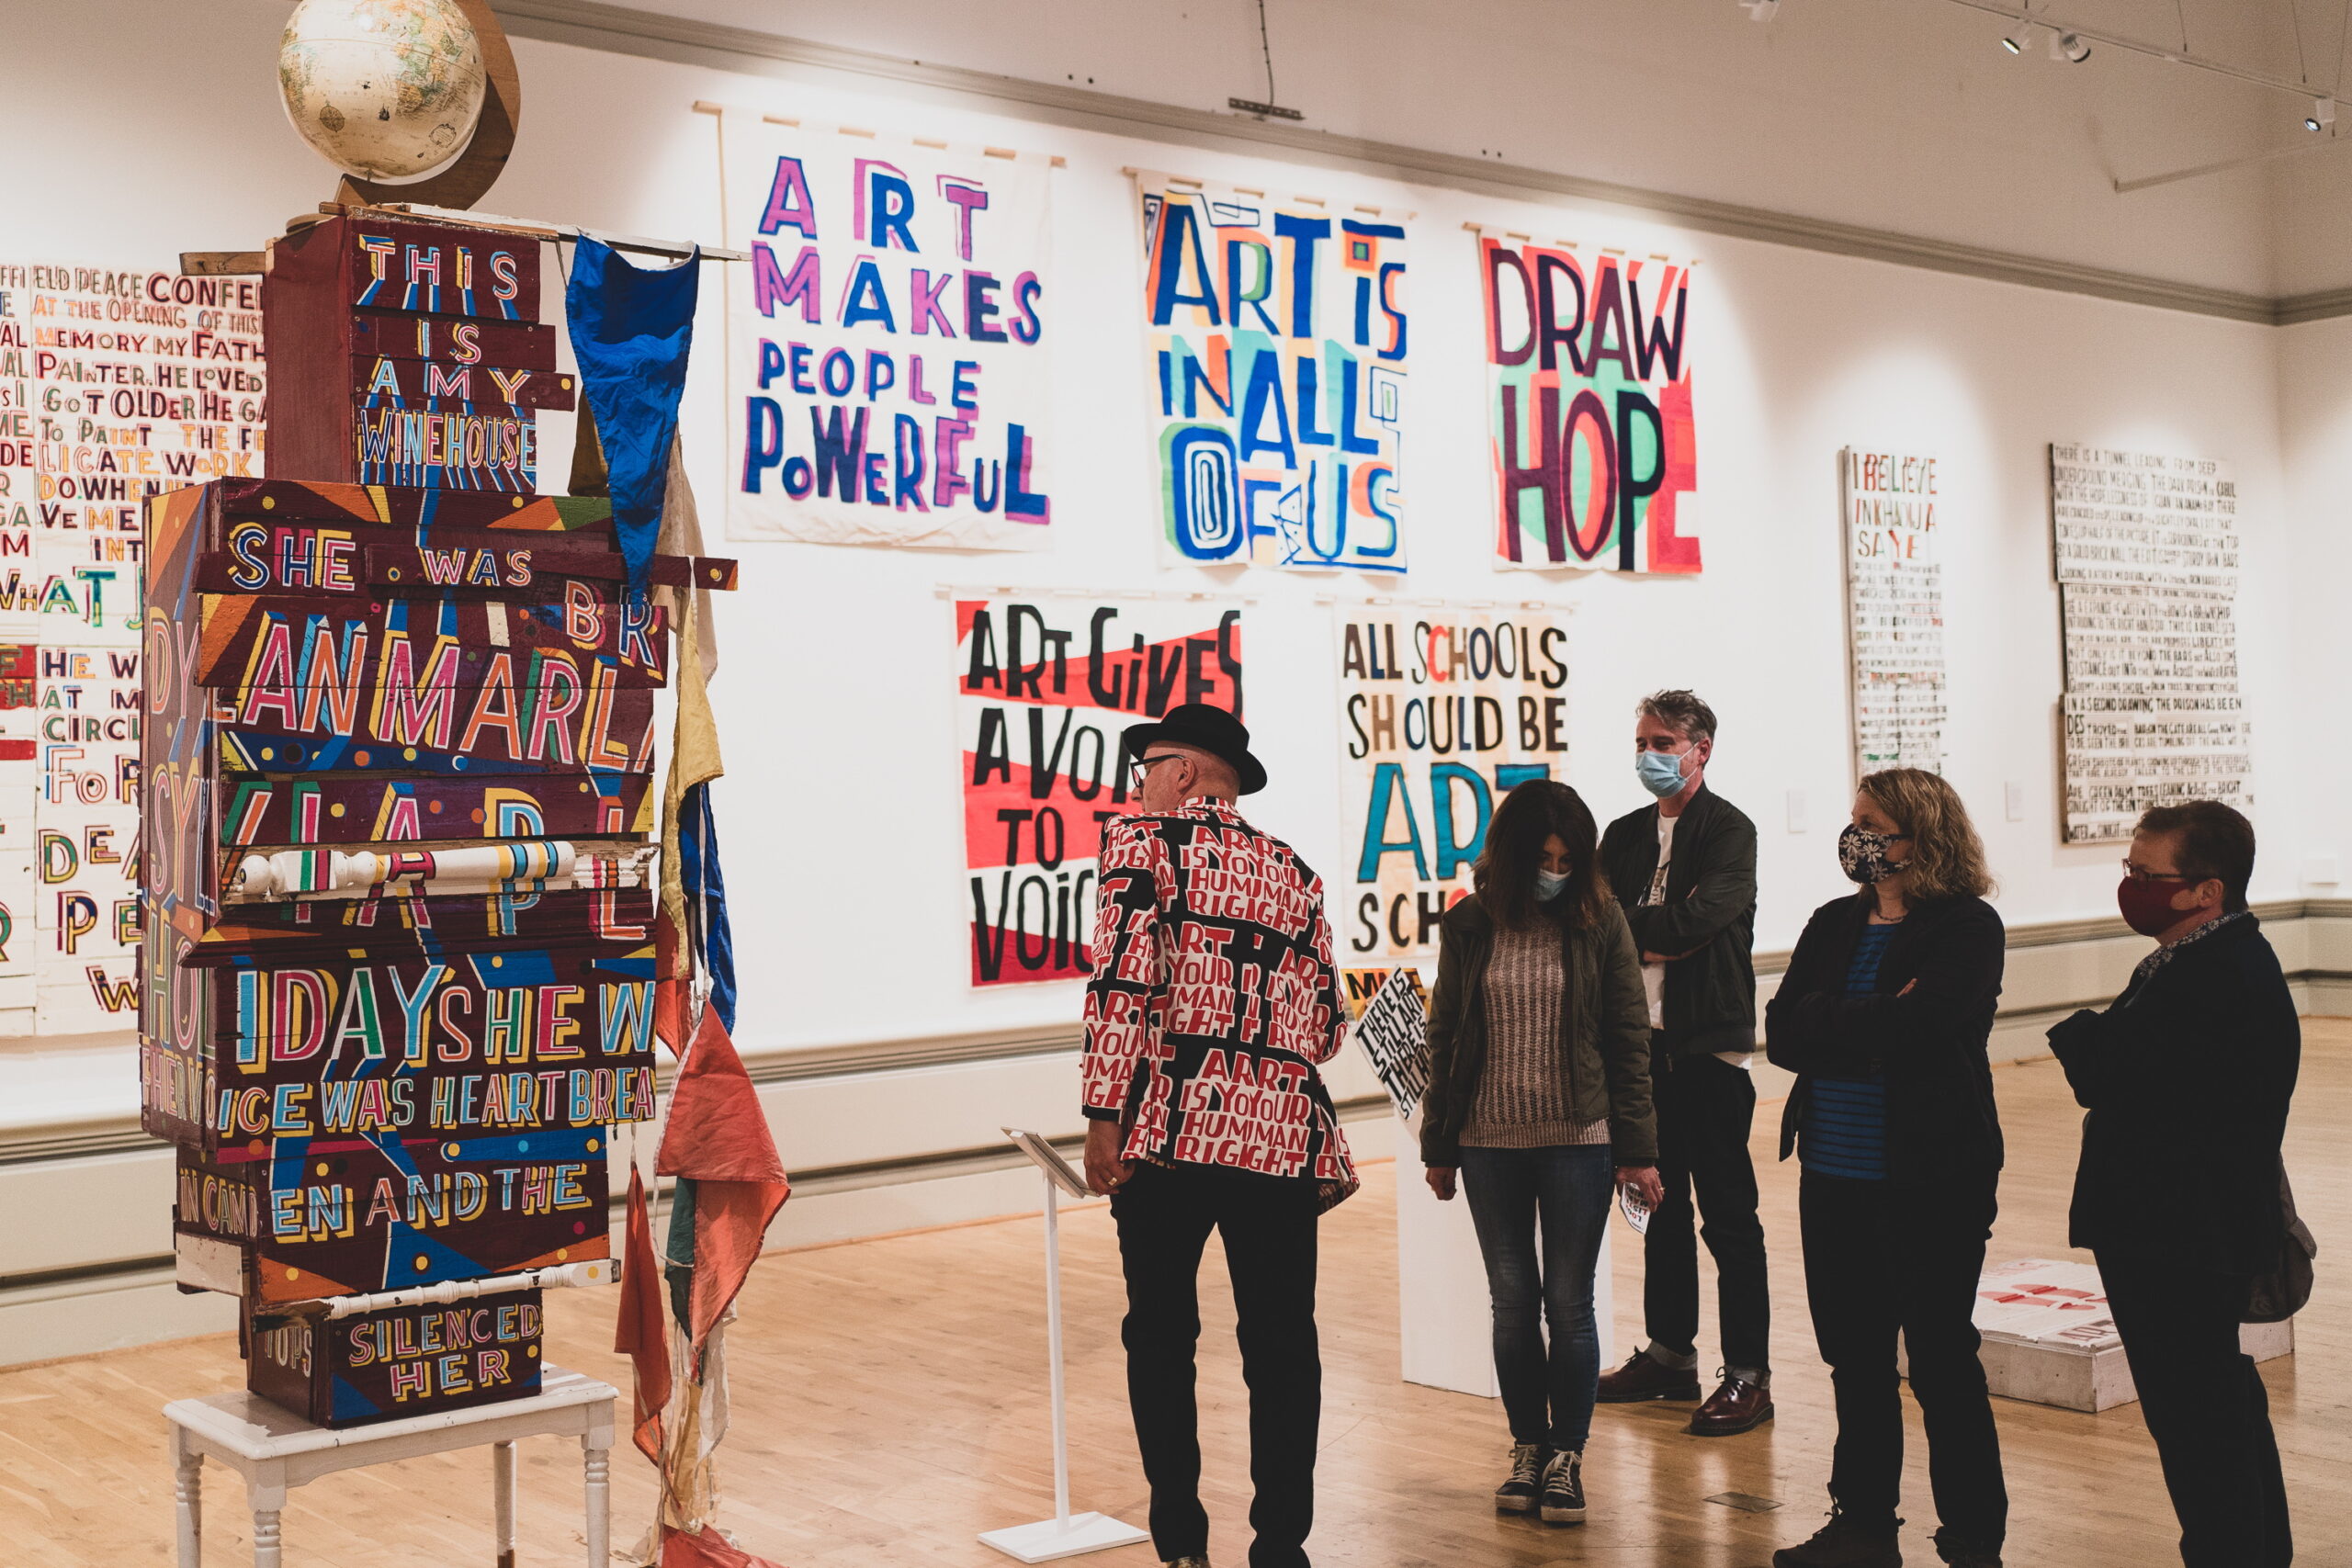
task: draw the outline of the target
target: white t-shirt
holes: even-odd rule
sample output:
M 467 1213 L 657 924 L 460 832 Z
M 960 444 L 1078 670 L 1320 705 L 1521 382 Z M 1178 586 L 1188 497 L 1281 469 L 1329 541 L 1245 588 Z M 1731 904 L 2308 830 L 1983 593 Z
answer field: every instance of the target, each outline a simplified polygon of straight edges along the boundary
M 1672 855 L 1672 845 L 1679 817 L 1668 817 L 1661 811 L 1657 817 L 1659 849 L 1657 868 L 1639 907 L 1657 907 L 1666 903 L 1666 889 Z M 1645 962 L 1643 975 L 1648 1007 L 1650 1026 L 1655 1030 L 1663 1030 L 1663 986 L 1665 963 Z M 1752 1052 L 1724 1052 L 1713 1054 L 1721 1060 L 1746 1070 L 1752 1070 Z

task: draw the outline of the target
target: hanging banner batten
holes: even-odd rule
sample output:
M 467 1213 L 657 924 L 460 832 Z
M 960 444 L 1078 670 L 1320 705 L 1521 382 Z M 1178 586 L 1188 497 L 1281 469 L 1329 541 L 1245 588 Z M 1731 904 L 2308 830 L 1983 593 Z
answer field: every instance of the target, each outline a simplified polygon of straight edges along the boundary
M 1689 296 L 1695 263 L 1539 242 L 1473 224 L 1481 280 L 1497 565 L 1499 570 L 1569 568 L 1689 575 L 1702 570 L 1701 547 L 1691 505 L 1698 477 Z
M 1242 606 L 1233 600 L 1080 599 L 1045 592 L 956 598 L 956 697 L 971 939 L 970 984 L 978 987 L 1084 977 L 1090 970 L 1097 858 L 1102 823 L 1136 809 L 1119 743 L 1125 729 L 1184 703 L 1209 703 L 1242 716 Z
M 767 119 L 755 111 L 727 108 L 719 116 L 727 243 L 749 252 L 749 265 L 728 267 L 728 380 L 732 467 L 727 516 L 728 537 L 960 549 L 1044 549 L 1051 534 L 1048 346 L 1053 321 L 1050 159 Z
M 1238 564 L 1396 573 L 1406 570 L 1402 440 L 1408 352 L 1406 214 L 1308 201 L 1133 169 L 1142 233 L 1148 415 L 1164 558 L 1186 564 Z
M 1504 793 L 1529 778 L 1563 776 L 1568 757 L 1566 631 L 1550 610 L 1499 610 L 1401 604 L 1340 604 L 1334 614 L 1340 705 L 1342 851 L 1351 868 L 1331 877 L 1340 964 L 1349 970 L 1421 961 L 1436 953 L 1439 921 L 1452 903 L 1466 894 L 1494 808 Z

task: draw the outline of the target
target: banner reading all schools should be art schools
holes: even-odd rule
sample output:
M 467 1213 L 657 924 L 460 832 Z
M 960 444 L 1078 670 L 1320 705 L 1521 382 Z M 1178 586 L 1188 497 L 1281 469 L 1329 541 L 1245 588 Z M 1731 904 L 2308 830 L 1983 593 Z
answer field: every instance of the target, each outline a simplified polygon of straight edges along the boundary
M 1697 444 L 1692 405 L 1693 347 L 1689 328 L 1691 264 L 1542 243 L 1493 230 L 1477 233 L 1482 284 L 1497 564 L 1500 569 L 1581 569 L 1691 575 L 1701 570 L 1701 547 L 1690 505 L 1697 479 Z
M 1408 347 L 1405 217 L 1134 171 L 1142 229 L 1150 429 L 1164 552 L 1172 561 L 1402 572 L 1405 569 L 1402 440 Z
M 1078 978 L 1089 974 L 1102 825 L 1135 809 L 1120 745 L 1124 729 L 1184 703 L 1207 703 L 1242 715 L 1241 608 L 1228 601 L 1040 595 L 958 599 L 956 680 L 971 940 L 970 976 L 974 987 Z
M 727 267 L 731 479 L 726 518 L 729 538 L 957 548 L 1043 549 L 1050 535 L 1048 360 L 1055 320 L 1050 269 L 1050 160 L 767 120 L 756 112 L 729 109 L 720 116 L 727 243 L 750 252 L 750 264 Z
M 1340 965 L 1352 969 L 1420 960 L 1435 955 L 1439 923 L 1450 905 L 1465 893 L 1496 806 L 1509 790 L 1527 779 L 1560 776 L 1568 753 L 1566 634 L 1547 610 L 1490 611 L 1418 606 L 1340 606 L 1336 616 L 1340 696 L 1342 874 L 1332 876 Z

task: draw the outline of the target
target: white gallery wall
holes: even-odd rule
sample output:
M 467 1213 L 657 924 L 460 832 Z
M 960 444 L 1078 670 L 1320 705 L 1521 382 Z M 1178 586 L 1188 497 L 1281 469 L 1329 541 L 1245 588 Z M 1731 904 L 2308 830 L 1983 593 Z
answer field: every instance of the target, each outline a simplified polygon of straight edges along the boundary
M 1006 1122 L 1075 1132 L 1074 983 L 972 990 L 952 683 L 955 625 L 940 588 L 1207 590 L 1244 596 L 1248 718 L 1274 781 L 1247 809 L 1335 878 L 1355 851 L 1340 840 L 1332 597 L 1545 602 L 1569 612 L 1572 782 L 1605 819 L 1645 802 L 1629 769 L 1630 705 L 1651 688 L 1694 686 L 1724 719 L 1714 781 L 1761 829 L 1759 949 L 1786 949 L 1814 906 L 1846 890 L 1833 852 L 1851 791 L 1837 459 L 1849 445 L 1940 457 L 1951 777 L 1980 821 L 2013 927 L 2112 916 L 2117 850 L 2058 842 L 2060 630 L 2051 560 L 2047 444 L 2065 440 L 2223 459 L 2237 476 L 2245 561 L 2238 610 L 2264 852 L 2256 899 L 2336 896 L 2303 876 L 2352 852 L 2345 590 L 2352 552 L 2340 499 L 2352 482 L 2352 322 L 2281 329 L 1673 229 L 1623 209 L 1440 187 L 1223 143 L 1186 146 L 850 73 L 687 62 L 517 38 L 526 103 L 517 154 L 484 209 L 635 234 L 719 241 L 715 101 L 816 120 L 1061 155 L 1055 188 L 1051 550 L 1000 556 L 727 541 L 722 292 L 707 281 L 683 429 L 712 552 L 741 558 L 742 591 L 718 598 L 723 666 L 714 690 L 729 773 L 715 792 L 742 984 L 737 1042 L 756 1061 L 788 1168 L 850 1173 L 789 1204 L 772 1240 L 874 1231 L 1035 1204 L 1027 1179 L 966 1161 Z M 1128 165 L 1412 212 L 1405 582 L 1159 565 L 1138 302 L 1141 267 Z M 273 61 L 282 3 L 0 0 L 0 259 L 168 267 L 181 250 L 254 248 L 334 187 L 277 109 Z M 1699 262 L 1686 349 L 1694 368 L 1702 575 L 1690 581 L 1492 570 L 1477 269 L 1466 222 Z M 1788 126 L 1826 107 L 1850 130 L 1877 114 L 1890 146 L 1854 155 L 1885 173 L 1891 225 L 2238 288 L 2267 286 L 2259 181 L 2185 188 L 2086 237 L 2065 227 L 2066 188 L 2004 204 L 2014 165 L 1962 169 L 1937 146 L 2013 146 L 2018 118 L 2065 118 L 2045 105 L 1930 107 L 1921 126 L 1870 90 L 1840 106 L 1772 78 L 1770 28 L 1734 33 L 1752 69 L 1719 65 L 1652 143 L 1600 141 L 1605 172 L 1580 163 L 1579 118 L 1632 111 L 1604 97 L 1617 66 L 1671 74 L 1630 37 L 1601 36 L 1578 66 L 1599 105 L 1532 113 L 1510 159 L 1857 220 L 1821 171 L 1838 148 L 1768 159 L 1738 134 L 1736 109 Z M 74 1280 L 165 1253 L 168 1156 L 148 1151 L 24 1168 L 24 1196 L 113 1183 L 108 1216 L 67 1237 L 31 1224 L 39 1206 L 0 1202 L 0 1362 L 85 1345 Z M 1087 40 L 1127 73 L 1100 87 L 1142 96 L 1256 91 L 1247 59 L 1204 67 L 1163 8 L 1033 0 L 963 11 L 902 0 L 861 8 L 864 46 L 997 70 L 1000 29 Z M 1461 80 L 1477 66 L 1528 72 L 1509 26 L 1585 9 L 1493 2 L 1446 9 L 1496 27 L 1436 28 L 1401 1 L 1365 9 L 1442 51 L 1419 69 L 1277 35 L 1291 99 L 1335 102 L 1354 72 L 1403 72 L 1382 102 L 1349 104 L 1347 130 L 1469 152 L 1490 109 Z M 2041 1007 L 2095 997 L 2129 960 L 2117 945 L 2012 963 Z M 100 1122 L 88 1065 L 18 1055 L 1 1122 L 38 1124 L 51 1084 L 82 1096 L 65 1120 Z M 113 1340 L 212 1325 L 153 1279 L 120 1273 Z M 820 36 L 831 13 L 707 0 L 707 19 Z M 1662 6 L 1668 30 L 1747 28 L 1729 6 Z M 965 1062 L 923 1047 L 959 1039 L 1036 1043 Z M 548 418 L 545 489 L 561 488 L 569 422 Z M 4 1285 L 20 1274 L 60 1281 L 11 1319 Z M 931 1181 L 862 1182 L 854 1171 L 932 1159 Z M 1352 1062 L 1336 1078 L 1348 1096 L 1374 1089 Z M 1161 31 L 1177 40 L 1164 73 L 1148 53 Z

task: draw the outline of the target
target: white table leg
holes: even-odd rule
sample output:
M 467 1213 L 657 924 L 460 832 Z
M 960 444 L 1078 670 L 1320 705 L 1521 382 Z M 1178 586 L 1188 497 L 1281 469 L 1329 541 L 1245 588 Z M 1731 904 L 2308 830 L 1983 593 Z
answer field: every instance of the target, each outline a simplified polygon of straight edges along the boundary
M 201 1455 L 188 1447 L 184 1427 L 173 1427 L 172 1446 L 175 1468 L 177 1555 L 178 1568 L 201 1568 Z
M 586 1512 L 584 1530 L 588 1568 L 607 1568 L 609 1558 L 610 1500 L 609 1495 L 609 1449 L 594 1445 L 592 1438 L 583 1438 Z
M 516 1545 L 515 1487 L 517 1470 L 517 1450 L 513 1440 L 492 1444 L 496 1568 L 514 1568 Z
M 281 1513 L 277 1509 L 257 1510 L 254 1514 L 254 1568 L 281 1568 L 280 1526 Z
M 254 1568 L 281 1568 L 280 1516 L 285 1506 L 288 1488 L 284 1482 L 282 1465 L 273 1461 L 248 1474 L 248 1502 L 254 1517 Z

